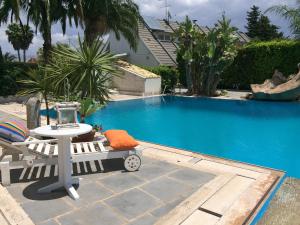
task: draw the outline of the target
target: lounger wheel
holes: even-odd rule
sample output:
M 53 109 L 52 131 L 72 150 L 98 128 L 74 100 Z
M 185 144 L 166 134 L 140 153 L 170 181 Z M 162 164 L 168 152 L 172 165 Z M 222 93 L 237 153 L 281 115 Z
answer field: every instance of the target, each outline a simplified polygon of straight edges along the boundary
M 124 162 L 124 166 L 127 171 L 131 172 L 135 171 L 139 169 L 141 165 L 141 159 L 138 155 L 134 154 L 132 155 L 130 155 L 125 158 Z

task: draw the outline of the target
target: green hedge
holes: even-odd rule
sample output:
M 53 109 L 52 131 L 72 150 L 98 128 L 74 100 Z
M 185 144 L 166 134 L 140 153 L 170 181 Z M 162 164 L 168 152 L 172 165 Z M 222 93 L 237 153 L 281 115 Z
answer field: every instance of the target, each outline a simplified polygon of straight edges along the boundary
M 151 72 L 161 76 L 162 81 L 161 88 L 163 92 L 165 89 L 165 93 L 170 93 L 174 88 L 178 81 L 178 72 L 176 68 L 173 68 L 165 66 L 159 66 L 155 67 L 146 67 L 144 68 Z
M 14 95 L 20 90 L 20 86 L 17 82 L 18 79 L 23 79 L 25 78 L 24 73 L 30 68 L 34 68 L 37 66 L 34 64 L 23 63 L 13 62 L 9 62 L 5 63 L 0 63 L 0 96 L 3 96 Z
M 276 40 L 278 41 L 262 42 L 255 42 L 248 45 L 239 50 L 239 52 L 233 64 L 224 72 L 222 76 L 222 80 L 219 86 L 221 88 L 235 88 L 237 84 L 240 89 L 249 89 L 251 84 L 264 82 L 264 80 L 271 78 L 273 73 L 275 69 L 277 69 L 287 76 L 297 72 L 297 65 L 300 61 L 300 41 L 284 40 Z

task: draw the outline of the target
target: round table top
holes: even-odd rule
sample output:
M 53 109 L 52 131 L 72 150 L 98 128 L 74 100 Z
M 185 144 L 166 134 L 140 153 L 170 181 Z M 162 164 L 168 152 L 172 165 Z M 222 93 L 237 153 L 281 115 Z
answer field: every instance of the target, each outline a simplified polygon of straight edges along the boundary
M 87 124 L 79 124 L 78 123 L 79 127 L 73 128 L 59 128 L 55 130 L 53 129 L 51 129 L 51 125 L 44 126 L 36 128 L 33 130 L 31 130 L 32 133 L 36 135 L 48 137 L 58 138 L 61 137 L 74 137 L 79 135 L 88 133 L 92 130 L 92 126 L 91 126 Z

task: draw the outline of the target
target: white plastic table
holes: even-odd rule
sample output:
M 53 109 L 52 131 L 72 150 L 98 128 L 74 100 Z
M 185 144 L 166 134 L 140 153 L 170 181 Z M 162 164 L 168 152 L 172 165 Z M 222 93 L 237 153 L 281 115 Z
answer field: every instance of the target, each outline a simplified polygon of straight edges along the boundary
M 79 128 L 60 128 L 56 130 L 52 130 L 50 125 L 37 128 L 31 131 L 33 134 L 46 137 L 52 137 L 58 139 L 58 163 L 59 177 L 59 181 L 45 187 L 38 189 L 39 193 L 48 193 L 59 188 L 64 187 L 67 191 L 70 196 L 75 200 L 79 198 L 78 194 L 72 184 L 78 184 L 80 179 L 72 178 L 72 172 L 71 149 L 71 137 L 73 137 L 90 132 L 93 128 L 89 125 L 85 124 L 79 124 Z

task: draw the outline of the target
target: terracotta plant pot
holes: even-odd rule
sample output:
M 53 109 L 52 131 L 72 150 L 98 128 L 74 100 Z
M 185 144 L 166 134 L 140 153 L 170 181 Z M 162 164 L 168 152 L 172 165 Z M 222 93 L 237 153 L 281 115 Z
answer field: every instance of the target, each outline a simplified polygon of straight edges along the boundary
M 84 134 L 78 136 L 73 138 L 72 141 L 73 143 L 84 142 L 90 142 L 94 140 L 94 137 L 96 132 L 97 131 L 93 130 L 91 132 Z

